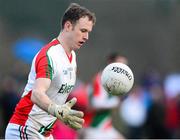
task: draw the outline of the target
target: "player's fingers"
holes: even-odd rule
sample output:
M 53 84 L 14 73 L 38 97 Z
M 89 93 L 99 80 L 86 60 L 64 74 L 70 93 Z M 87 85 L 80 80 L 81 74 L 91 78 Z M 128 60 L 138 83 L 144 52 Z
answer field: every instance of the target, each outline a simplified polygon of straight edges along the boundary
M 85 114 L 81 111 L 79 111 L 71 109 L 69 113 L 71 115 L 78 116 L 76 117 L 81 117 L 81 119 L 84 115 Z
M 75 98 L 73 98 L 65 104 L 67 105 L 67 106 L 71 108 L 73 106 L 74 106 L 77 101 L 77 98 L 73 97 Z
M 76 122 L 74 122 L 68 121 L 68 125 L 72 128 L 78 130 L 76 129 L 81 129 L 82 127 L 82 125 Z
M 84 119 L 82 118 L 81 118 L 74 116 L 70 116 L 70 115 L 66 118 L 72 122 L 76 122 L 80 124 L 83 124 L 84 123 Z

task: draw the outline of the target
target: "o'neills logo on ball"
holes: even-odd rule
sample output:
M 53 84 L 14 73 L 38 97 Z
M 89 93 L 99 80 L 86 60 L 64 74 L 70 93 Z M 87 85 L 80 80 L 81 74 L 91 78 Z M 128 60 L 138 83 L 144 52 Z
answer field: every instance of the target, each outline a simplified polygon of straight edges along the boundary
M 117 73 L 125 74 L 128 78 L 130 80 L 132 80 L 132 77 L 129 72 L 119 67 L 113 67 L 111 70 Z

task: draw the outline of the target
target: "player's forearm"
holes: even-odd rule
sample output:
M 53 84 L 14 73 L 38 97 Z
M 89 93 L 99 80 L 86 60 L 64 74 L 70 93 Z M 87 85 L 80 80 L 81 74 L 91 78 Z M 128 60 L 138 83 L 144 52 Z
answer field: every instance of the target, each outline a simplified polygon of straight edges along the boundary
M 33 90 L 32 93 L 31 99 L 33 103 L 34 103 L 42 109 L 46 111 L 48 111 L 48 108 L 49 106 L 52 102 L 46 94 L 47 93 L 41 92 L 43 91 Z
M 39 78 L 37 79 L 36 79 L 32 92 L 31 99 L 33 103 L 34 103 L 42 109 L 46 111 L 48 111 L 48 107 L 52 102 L 50 98 L 48 97 L 46 93 L 51 83 L 51 80 L 47 78 Z

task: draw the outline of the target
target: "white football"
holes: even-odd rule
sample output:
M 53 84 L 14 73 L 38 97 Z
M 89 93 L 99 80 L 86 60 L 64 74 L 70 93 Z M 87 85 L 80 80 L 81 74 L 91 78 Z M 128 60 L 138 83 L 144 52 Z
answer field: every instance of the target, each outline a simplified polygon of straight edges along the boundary
M 134 81 L 134 76 L 132 70 L 126 64 L 120 63 L 112 63 L 108 65 L 107 65 L 102 72 L 101 79 L 102 84 L 104 88 L 109 94 L 116 95 L 123 95 L 129 92 L 131 89 L 133 85 Z

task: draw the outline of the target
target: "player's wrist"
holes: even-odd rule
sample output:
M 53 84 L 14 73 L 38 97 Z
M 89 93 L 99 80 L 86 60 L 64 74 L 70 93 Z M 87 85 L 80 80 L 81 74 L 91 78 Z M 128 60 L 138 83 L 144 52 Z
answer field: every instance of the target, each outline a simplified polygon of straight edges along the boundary
M 68 109 L 65 107 L 63 106 L 65 105 L 58 105 L 54 103 L 50 103 L 48 107 L 48 113 L 56 117 L 61 120 L 61 121 L 66 122 L 66 118 Z
M 56 117 L 56 111 L 58 107 L 58 105 L 54 103 L 50 103 L 48 107 L 48 113 Z

